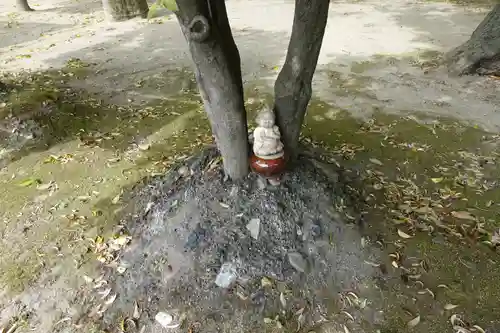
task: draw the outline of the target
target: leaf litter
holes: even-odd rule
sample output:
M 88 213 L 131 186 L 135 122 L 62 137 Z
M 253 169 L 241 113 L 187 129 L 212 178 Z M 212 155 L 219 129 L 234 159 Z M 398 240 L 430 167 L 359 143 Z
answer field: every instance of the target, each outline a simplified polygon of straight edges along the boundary
M 393 190 L 390 194 L 396 196 L 400 195 L 398 202 L 402 203 L 401 207 L 394 208 L 395 221 L 404 225 L 403 230 L 410 230 L 406 232 L 399 229 L 394 229 L 401 239 L 401 243 L 412 237 L 417 230 L 434 233 L 438 230 L 462 239 L 471 230 L 475 230 L 484 235 L 488 233 L 478 224 L 466 225 L 465 229 L 455 226 L 448 216 L 460 220 L 476 222 L 476 217 L 469 212 L 464 210 L 450 211 L 450 203 L 454 200 L 460 199 L 464 195 L 455 188 L 439 188 L 439 200 L 434 197 L 435 193 L 429 194 L 425 189 L 409 186 L 405 191 L 405 187 L 415 181 L 411 179 L 399 178 L 396 182 L 392 182 L 379 173 L 371 172 L 369 177 L 375 178 L 378 183 L 374 185 L 375 189 L 384 190 L 386 194 Z M 115 253 L 128 244 L 129 240 L 120 246 L 121 241 L 115 242 L 109 240 L 105 242 L 101 239 L 100 244 L 106 243 L 107 247 L 97 252 L 104 258 L 104 263 L 110 264 L 117 258 Z M 360 146 L 345 144 L 338 150 L 348 159 L 353 159 L 358 152 L 365 150 Z M 459 180 L 468 185 L 474 185 L 479 191 L 483 191 L 481 183 L 464 174 L 460 174 Z M 412 144 L 407 144 L 403 147 L 417 151 L 423 151 L 430 148 L 422 145 Z M 431 178 L 433 184 L 448 184 L 448 176 Z M 381 166 L 390 163 L 373 158 L 369 161 L 376 165 Z M 400 269 L 406 269 L 397 255 L 394 261 Z M 496 244 L 498 235 L 492 234 L 491 243 Z M 357 302 L 355 297 L 348 297 L 352 303 Z M 345 333 L 350 331 L 344 326 Z M 473 329 L 478 329 L 471 326 L 468 330 Z M 477 171 L 476 175 L 483 175 Z M 472 168 L 470 172 L 475 173 Z M 118 196 L 116 203 L 120 200 Z M 451 305 L 447 304 L 445 309 Z M 55 159 L 56 163 L 61 162 Z M 494 204 L 489 202 L 489 206 Z

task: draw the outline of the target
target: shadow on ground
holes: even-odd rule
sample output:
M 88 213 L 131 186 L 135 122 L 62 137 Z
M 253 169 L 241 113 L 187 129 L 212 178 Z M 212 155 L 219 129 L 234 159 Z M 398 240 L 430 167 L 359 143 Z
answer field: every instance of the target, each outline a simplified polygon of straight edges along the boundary
M 34 120 L 38 128 L 35 143 L 27 145 L 11 155 L 14 160 L 34 151 L 45 150 L 61 142 L 78 139 L 85 145 L 97 145 L 106 149 L 123 151 L 153 133 L 179 116 L 201 109 L 192 70 L 181 65 L 191 66 L 191 62 L 186 53 L 185 45 L 176 39 L 183 38 L 179 31 L 166 30 L 164 34 L 159 31 L 163 25 L 158 23 L 158 29 L 152 29 L 148 26 L 121 35 L 106 42 L 59 55 L 53 60 L 56 65 L 67 59 L 63 69 L 36 74 L 26 74 L 24 79 L 14 79 L 15 87 L 6 98 L 7 107 L 2 116 L 14 115 L 18 118 Z M 246 76 L 246 80 L 264 79 L 277 74 L 273 68 L 262 63 L 255 53 L 256 45 L 268 45 L 266 63 L 277 63 L 283 55 L 286 41 L 277 34 L 250 30 L 235 32 L 238 42 L 243 45 L 241 49 L 243 64 L 251 74 Z M 141 49 L 147 50 L 154 49 L 153 53 L 145 53 L 143 57 L 137 56 Z M 276 40 L 283 40 L 283 49 L 276 48 Z M 4 126 L 4 132 L 13 129 L 8 121 Z M 138 112 L 130 104 L 141 105 L 142 109 Z
M 391 13 L 396 20 L 402 25 L 413 29 L 418 33 L 417 41 L 427 43 L 433 47 L 433 49 L 445 52 L 465 42 L 486 15 L 490 7 L 494 6 L 493 2 L 488 5 L 485 1 L 486 8 L 480 8 L 475 11 L 467 8 L 462 11 L 457 11 L 456 6 L 452 3 L 428 3 L 425 7 L 425 12 L 415 10 L 414 4 L 406 4 L 393 7 L 390 8 Z M 484 15 L 478 14 L 478 11 L 484 13 Z
M 46 9 L 43 11 L 55 11 L 56 13 L 67 14 L 91 14 L 102 10 L 102 1 L 96 0 L 89 1 L 83 0 L 79 0 L 75 1 L 67 1 L 60 4 L 58 3 L 57 7 Z
M 67 59 L 77 58 L 87 63 L 96 63 L 92 74 L 87 77 L 84 82 L 75 82 L 75 85 L 94 91 L 125 95 L 146 100 L 162 98 L 176 91 L 178 87 L 162 83 L 161 77 L 165 71 L 192 66 L 186 43 L 175 20 L 170 19 L 165 22 L 160 21 L 145 22 L 141 28 L 111 38 L 105 42 L 82 48 L 71 52 L 65 52 L 47 60 L 50 65 L 57 67 Z M 239 47 L 245 81 L 253 81 L 270 77 L 276 73 L 271 64 L 279 64 L 285 54 L 288 43 L 285 33 L 271 32 L 248 29 L 234 32 L 235 39 Z
M 29 75 L 23 80 L 16 79 L 10 92 L 5 98 L 7 108 L 2 115 L 5 119 L 1 122 L 3 134 L 2 143 L 6 148 L 15 150 L 10 154 L 10 161 L 16 160 L 31 152 L 50 149 L 54 145 L 68 141 L 77 140 L 84 146 L 94 146 L 119 152 L 141 144 L 144 139 L 178 117 L 199 111 L 201 107 L 193 89 L 189 85 L 183 92 L 181 89 L 183 80 L 193 80 L 192 75 L 189 71 L 180 69 L 163 72 L 162 84 L 170 84 L 170 89 L 175 85 L 179 88 L 176 94 L 150 105 L 145 105 L 139 110 L 131 107 L 106 104 L 98 96 L 71 89 L 65 85 L 61 85 L 61 78 L 66 78 L 75 72 L 57 72 Z M 21 141 L 25 144 L 15 146 Z M 27 136 L 31 139 L 23 141 Z
M 0 30 L 1 42 L 0 47 L 5 48 L 32 41 L 37 40 L 45 34 L 51 32 L 72 28 L 73 24 L 61 24 L 24 22 L 14 14 L 8 18 L 0 18 Z

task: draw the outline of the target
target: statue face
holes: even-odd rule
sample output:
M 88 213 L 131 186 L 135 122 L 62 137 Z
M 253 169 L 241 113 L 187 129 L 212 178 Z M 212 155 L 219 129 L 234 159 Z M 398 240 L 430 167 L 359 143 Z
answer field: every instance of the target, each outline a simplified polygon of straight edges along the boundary
M 260 127 L 271 128 L 274 126 L 274 115 L 272 111 L 267 108 L 261 111 L 260 111 L 257 117 L 256 121 Z

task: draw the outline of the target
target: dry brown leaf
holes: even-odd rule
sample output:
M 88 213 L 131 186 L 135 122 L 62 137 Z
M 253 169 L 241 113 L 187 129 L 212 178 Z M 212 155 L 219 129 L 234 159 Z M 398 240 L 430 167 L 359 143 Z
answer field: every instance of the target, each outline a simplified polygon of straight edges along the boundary
M 365 260 L 364 262 L 369 265 L 374 267 L 378 267 L 381 265 L 379 264 L 368 261 Z
M 116 300 L 117 296 L 117 294 L 114 294 L 112 295 L 107 299 L 106 300 L 104 303 L 106 304 L 104 305 L 110 305 Z
M 408 328 L 410 328 L 414 327 L 420 323 L 420 315 L 418 315 L 418 316 L 414 318 L 407 323 Z
M 472 328 L 473 328 L 479 332 L 481 333 L 485 333 L 485 330 L 481 327 L 478 325 L 473 325 Z
M 261 286 L 264 287 L 271 287 L 273 286 L 273 282 L 268 278 L 266 277 L 262 277 L 261 282 Z
M 78 195 L 77 200 L 84 202 L 86 202 L 90 200 L 91 198 L 91 196 L 85 195 L 81 196 L 79 196 Z
M 470 220 L 475 221 L 475 217 L 468 212 L 466 211 L 452 211 L 451 214 L 454 217 L 459 219 Z
M 402 238 L 407 239 L 411 238 L 413 236 L 411 236 L 404 232 L 399 229 L 397 231 L 399 236 Z
M 286 308 L 287 303 L 284 295 L 282 291 L 280 294 L 280 301 L 283 308 Z
M 142 144 L 138 144 L 138 146 L 139 150 L 144 151 L 149 150 L 150 148 L 150 144 L 146 143 L 140 143 Z
M 444 307 L 445 310 L 451 310 L 456 308 L 457 306 L 458 308 L 458 305 L 452 304 L 448 303 L 450 304 L 446 304 Z
M 105 299 L 111 292 L 112 289 L 110 288 L 108 288 L 103 290 L 98 292 L 98 293 L 101 297 L 101 299 Z
M 461 326 L 459 325 L 463 326 L 465 325 L 463 321 L 459 318 L 457 314 L 453 314 L 450 318 L 450 321 L 453 326 L 457 326 L 455 325 Z
M 351 320 L 353 321 L 355 320 L 354 318 L 349 312 L 345 311 L 341 311 L 341 313 L 342 313 L 346 316 Z
M 456 333 L 472 333 L 471 331 L 461 326 L 455 325 L 454 324 L 453 328 L 455 332 Z
M 375 158 L 370 158 L 369 161 L 374 164 L 381 166 L 384 164 L 379 160 Z
M 138 320 L 140 317 L 140 311 L 137 301 L 135 301 L 134 304 L 134 310 L 132 318 L 136 320 Z
M 117 195 L 111 200 L 112 204 L 116 204 L 120 201 L 121 195 L 121 193 Z

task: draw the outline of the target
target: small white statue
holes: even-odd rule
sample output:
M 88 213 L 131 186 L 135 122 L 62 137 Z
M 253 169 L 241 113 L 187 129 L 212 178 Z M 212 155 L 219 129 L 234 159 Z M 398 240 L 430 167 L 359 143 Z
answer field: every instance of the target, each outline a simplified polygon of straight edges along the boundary
M 256 118 L 257 126 L 254 131 L 254 138 L 253 149 L 255 156 L 256 156 L 262 159 L 271 160 L 280 158 L 284 156 L 284 148 L 283 144 L 280 140 L 281 135 L 279 129 L 275 124 L 275 116 L 273 111 L 266 105 L 258 114 Z

